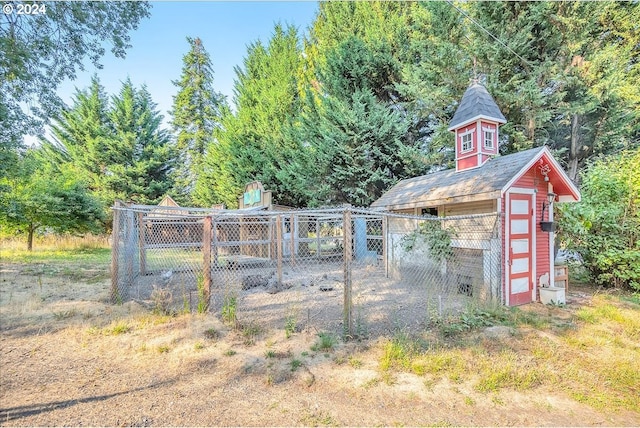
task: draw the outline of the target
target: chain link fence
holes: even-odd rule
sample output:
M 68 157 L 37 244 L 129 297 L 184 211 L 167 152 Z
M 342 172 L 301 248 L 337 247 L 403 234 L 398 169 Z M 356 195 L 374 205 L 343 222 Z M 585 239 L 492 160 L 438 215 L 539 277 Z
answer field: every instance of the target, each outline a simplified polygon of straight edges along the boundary
M 500 216 L 496 214 L 441 218 L 409 216 L 348 207 L 318 210 L 267 211 L 259 210 L 214 211 L 202 209 L 117 204 L 114 208 L 113 247 L 111 296 L 114 303 L 132 299 L 162 311 L 211 311 L 230 323 L 256 324 L 265 329 L 280 329 L 291 332 L 309 327 L 349 337 L 365 337 L 405 329 L 416 331 L 436 319 L 456 314 L 471 303 L 500 301 L 501 275 Z

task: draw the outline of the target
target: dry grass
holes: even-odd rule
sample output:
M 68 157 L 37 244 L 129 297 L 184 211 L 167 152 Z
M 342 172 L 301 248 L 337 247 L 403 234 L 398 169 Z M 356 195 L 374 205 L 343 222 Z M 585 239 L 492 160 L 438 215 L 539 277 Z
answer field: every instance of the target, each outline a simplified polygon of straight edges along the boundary
M 547 307 L 537 304 L 510 310 L 500 308 L 471 310 L 464 318 L 436 324 L 414 336 L 400 333 L 376 340 L 344 342 L 338 337 L 310 329 L 294 328 L 295 312 L 289 325 L 273 330 L 251 322 L 224 323 L 219 314 L 154 313 L 132 301 L 119 306 L 108 304 L 109 278 L 93 283 L 88 268 L 104 273 L 109 261 L 97 249 L 72 251 L 36 250 L 42 257 L 35 264 L 13 255 L 14 264 L 4 262 L 0 298 L 3 338 L 0 342 L 0 425 L 238 425 L 257 426 L 294 425 L 401 425 L 420 426 L 467 425 L 639 425 L 640 298 L 632 295 L 590 295 L 565 307 Z M 503 325 L 503 335 L 489 334 L 488 325 Z
M 432 341 L 426 350 L 423 339 L 410 339 L 401 335 L 385 341 L 380 345 L 379 370 L 383 376 L 390 377 L 393 371 L 408 372 L 427 378 L 430 385 L 443 379 L 459 384 L 467 384 L 480 393 L 496 393 L 502 390 L 530 391 L 547 390 L 563 393 L 575 400 L 597 409 L 640 411 L 640 402 L 637 398 L 640 393 L 640 305 L 633 300 L 609 295 L 596 295 L 589 305 L 577 310 L 569 322 L 548 317 L 542 322 L 537 321 L 541 314 L 523 315 L 519 309 L 514 312 L 514 317 L 504 320 L 504 324 L 515 324 L 521 331 L 507 340 L 485 337 L 481 328 L 460 329 L 459 335 L 451 335 L 452 328 L 446 327 L 447 341 Z

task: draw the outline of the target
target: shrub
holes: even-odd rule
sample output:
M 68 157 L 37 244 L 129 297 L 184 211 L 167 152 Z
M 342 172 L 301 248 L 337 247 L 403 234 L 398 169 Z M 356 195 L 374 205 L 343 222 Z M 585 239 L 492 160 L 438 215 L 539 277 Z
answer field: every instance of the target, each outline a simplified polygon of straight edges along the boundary
M 597 284 L 615 287 L 627 287 L 640 291 L 640 148 L 597 160 L 591 163 L 583 174 L 582 201 L 577 204 L 568 204 L 559 206 L 559 237 L 566 247 L 579 253 L 591 277 Z

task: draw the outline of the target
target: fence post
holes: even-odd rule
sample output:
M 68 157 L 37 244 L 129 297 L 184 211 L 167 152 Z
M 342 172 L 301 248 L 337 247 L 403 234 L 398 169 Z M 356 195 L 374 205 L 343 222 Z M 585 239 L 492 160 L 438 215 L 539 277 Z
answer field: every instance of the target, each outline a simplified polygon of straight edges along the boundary
M 276 242 L 277 264 L 277 271 L 278 283 L 282 283 L 282 274 L 283 240 L 282 217 L 281 215 L 277 215 L 276 220 Z
M 146 244 L 146 240 L 143 220 L 144 214 L 143 212 L 139 212 L 137 218 L 138 216 L 138 239 L 140 263 L 140 275 L 145 277 L 146 273 L 146 250 L 145 248 Z
M 212 220 L 211 216 L 205 216 L 203 226 L 203 285 L 202 296 L 205 303 L 205 311 L 208 309 L 210 301 L 211 275 L 211 250 L 212 228 Z
M 129 300 L 129 290 L 133 284 L 135 275 L 134 271 L 134 267 L 136 252 L 135 247 L 137 239 L 137 233 L 135 233 L 135 223 L 136 225 L 135 213 L 131 210 L 127 210 L 126 214 L 125 241 L 125 252 L 126 274 L 126 295 L 124 292 L 120 291 L 122 301 Z
M 291 264 L 295 266 L 295 243 L 297 232 L 296 223 L 294 214 L 291 214 L 290 219 L 290 244 Z
M 111 291 L 110 296 L 112 304 L 121 301 L 118 288 L 119 279 L 119 249 L 120 211 L 119 209 L 120 205 L 120 201 L 115 201 L 113 209 L 112 208 L 113 214 L 112 239 L 111 248 Z
M 388 218 L 386 214 L 382 214 L 382 254 L 384 266 L 384 270 L 385 278 L 389 278 L 388 247 L 387 249 L 388 242 Z
M 344 332 L 346 337 L 353 337 L 352 298 L 352 272 L 351 268 L 352 262 L 352 237 L 351 214 L 350 210 L 347 208 L 343 213 L 343 226 L 344 272 L 344 293 L 343 320 Z

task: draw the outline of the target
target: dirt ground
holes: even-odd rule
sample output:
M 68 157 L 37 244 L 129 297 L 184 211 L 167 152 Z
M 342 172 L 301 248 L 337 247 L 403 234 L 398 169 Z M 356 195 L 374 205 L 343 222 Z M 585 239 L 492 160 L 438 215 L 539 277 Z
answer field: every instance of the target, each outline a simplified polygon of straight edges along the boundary
M 80 276 L 54 271 L 48 265 L 0 264 L 0 425 L 5 426 L 416 426 L 420 425 L 529 426 L 640 426 L 640 415 L 629 412 L 599 412 L 558 392 L 539 388 L 522 392 L 506 390 L 488 394 L 475 391 L 470 382 L 452 384 L 447 378 L 428 385 L 421 376 L 398 372 L 393 383 L 380 382 L 379 362 L 383 337 L 364 342 L 339 342 L 330 350 L 317 350 L 318 332 L 310 328 L 287 337 L 284 331 L 265 331 L 253 337 L 223 324 L 213 315 L 158 316 L 132 301 L 116 307 L 107 303 L 109 280 L 104 272 L 85 269 Z M 564 321 L 590 298 L 588 289 L 575 289 L 569 292 L 569 305 L 553 310 L 554 317 Z M 539 310 L 543 305 L 533 304 L 530 310 Z

